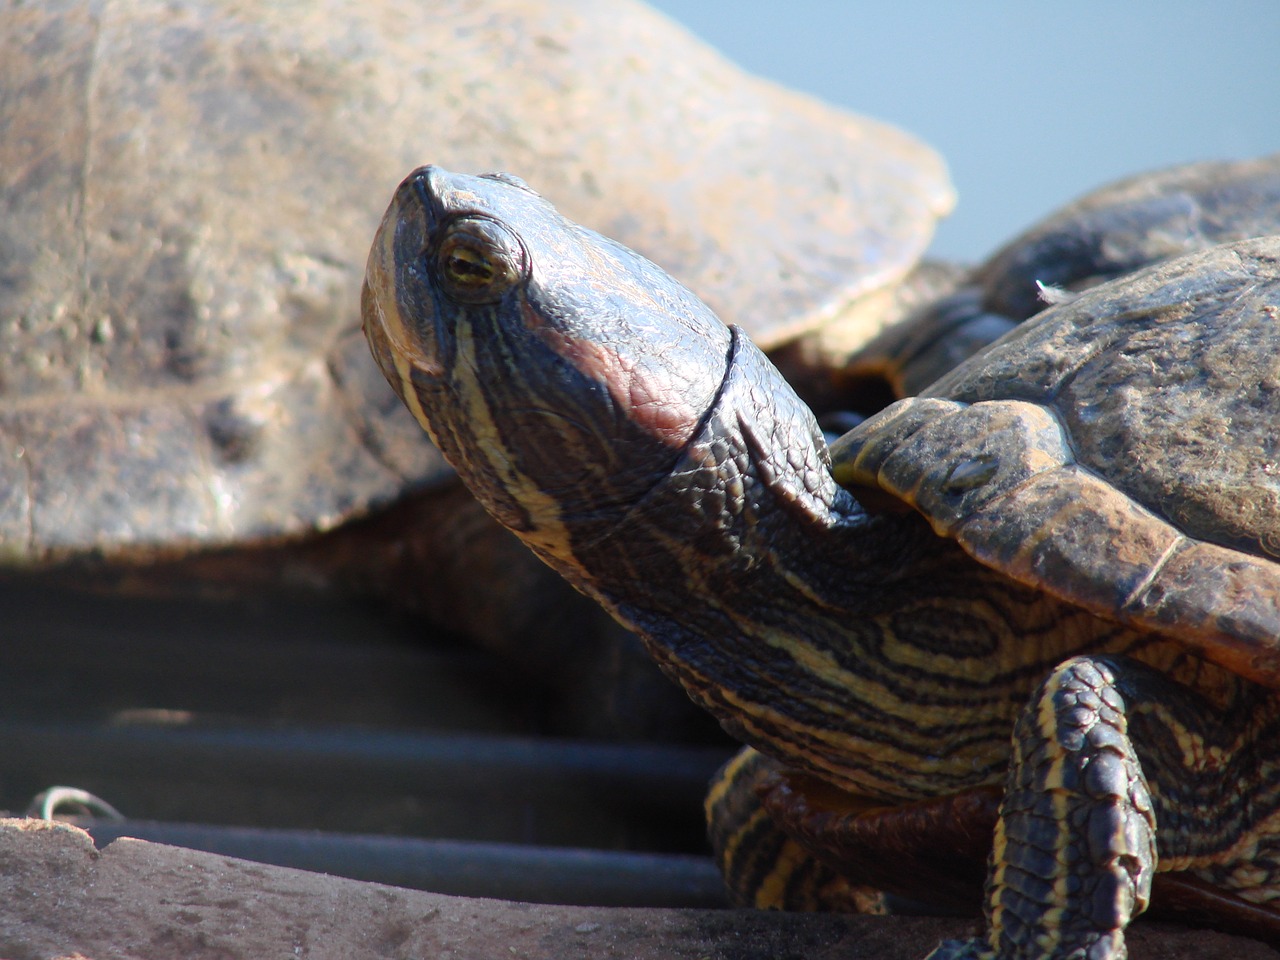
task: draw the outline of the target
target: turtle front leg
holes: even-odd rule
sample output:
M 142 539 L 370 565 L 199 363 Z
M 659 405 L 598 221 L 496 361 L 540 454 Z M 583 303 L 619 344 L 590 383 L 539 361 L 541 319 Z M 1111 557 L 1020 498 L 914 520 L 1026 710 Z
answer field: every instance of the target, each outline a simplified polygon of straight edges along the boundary
M 1015 727 L 1011 768 L 996 830 L 985 899 L 987 930 L 984 939 L 943 942 L 927 960 L 991 960 L 1050 960 L 1054 958 L 1121 960 L 1125 957 L 1124 930 L 1131 919 L 1146 908 L 1157 859 L 1155 815 L 1143 771 L 1129 736 L 1125 702 L 1119 691 L 1121 666 L 1113 659 L 1080 657 L 1061 664 L 1036 693 Z

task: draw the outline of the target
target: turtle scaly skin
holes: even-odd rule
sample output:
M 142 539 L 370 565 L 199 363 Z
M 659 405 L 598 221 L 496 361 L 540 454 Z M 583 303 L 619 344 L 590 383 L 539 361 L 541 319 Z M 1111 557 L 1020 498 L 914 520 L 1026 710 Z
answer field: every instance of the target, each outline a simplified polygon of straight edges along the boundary
M 1025 327 L 1010 356 L 957 370 L 941 396 L 908 402 L 866 422 L 836 448 L 840 480 L 916 510 L 867 508 L 840 484 L 813 416 L 753 344 L 646 259 L 565 219 L 515 177 L 463 177 L 427 166 L 401 184 L 372 246 L 363 297 L 366 336 L 388 380 L 486 507 L 557 571 L 639 633 L 660 665 L 741 741 L 832 786 L 883 803 L 925 800 L 1006 784 L 987 896 L 988 933 L 977 942 L 943 945 L 937 956 L 1121 958 L 1124 927 L 1145 905 L 1153 871 L 1177 867 L 1259 901 L 1279 894 L 1280 771 L 1277 767 L 1280 571 L 1270 553 L 1280 527 L 1272 425 L 1279 416 L 1280 241 L 1257 241 L 1178 261 L 1095 291 Z M 1197 458 L 1195 435 L 1229 413 L 1237 427 L 1215 462 Z M 1228 368 L 1161 380 L 1182 350 L 1219 358 Z M 1261 372 L 1258 389 L 1234 398 L 1214 377 Z M 1131 384 L 1106 379 L 1111 360 L 1129 363 Z M 1181 485 L 1167 483 L 1169 469 L 1191 466 Z M 1182 451 L 1160 459 L 1161 435 Z M 1130 447 L 1150 461 L 1129 465 Z M 1264 501 L 1249 517 L 1235 507 Z

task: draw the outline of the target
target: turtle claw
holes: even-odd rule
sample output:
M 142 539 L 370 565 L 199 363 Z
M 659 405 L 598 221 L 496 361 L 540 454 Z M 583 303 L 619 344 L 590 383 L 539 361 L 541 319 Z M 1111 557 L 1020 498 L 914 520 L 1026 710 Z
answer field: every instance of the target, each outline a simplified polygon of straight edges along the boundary
M 1047 954 L 1034 949 L 1029 952 L 1020 950 L 1014 953 L 1003 953 L 995 951 L 988 942 L 979 938 L 967 940 L 945 940 L 926 956 L 923 960 L 1053 960 L 1058 954 Z M 1077 947 L 1064 956 L 1065 960 L 1123 960 L 1127 956 L 1122 937 L 1118 936 L 1097 941 L 1086 948 Z
M 997 960 L 997 956 L 986 941 L 977 938 L 968 940 L 948 940 L 944 941 L 926 956 L 923 960 Z
M 1033 952 L 1000 953 L 994 950 L 987 941 L 977 938 L 967 940 L 945 940 L 924 958 L 924 960 L 1043 960 L 1047 960 L 1058 955 Z M 1124 960 L 1126 953 L 1123 941 L 1118 939 L 1099 941 L 1087 948 L 1074 951 L 1068 955 L 1068 960 Z

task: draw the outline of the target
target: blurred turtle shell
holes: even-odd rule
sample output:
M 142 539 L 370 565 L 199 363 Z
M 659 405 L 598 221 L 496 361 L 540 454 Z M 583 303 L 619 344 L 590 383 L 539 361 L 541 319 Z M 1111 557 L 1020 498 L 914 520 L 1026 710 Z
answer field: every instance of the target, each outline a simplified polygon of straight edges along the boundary
M 917 258 L 952 199 L 943 164 L 910 136 L 751 77 L 661 16 L 631 2 L 332 2 L 247 5 L 211 0 L 13 4 L 0 11 L 0 185 L 0 348 L 8 361 L 0 375 L 0 560 L 11 570 L 57 570 L 82 585 L 213 592 L 281 584 L 374 591 L 546 673 L 571 695 L 571 729 L 641 735 L 677 728 L 670 703 L 702 719 L 654 670 L 633 639 L 565 586 L 469 501 L 376 369 L 359 330 L 359 289 L 369 244 L 390 191 L 408 170 L 428 159 L 475 171 L 502 169 L 522 175 L 574 216 L 659 260 L 767 346 L 818 323 L 838 307 L 897 282 Z
M 913 396 L 1047 305 L 1149 265 L 1225 243 L 1280 233 L 1280 153 L 1258 159 L 1203 162 L 1143 173 L 1097 189 L 1057 211 L 1008 242 L 960 282 L 958 289 L 887 326 L 877 337 L 860 340 L 843 373 L 834 376 L 852 396 L 868 393 L 867 383 L 883 382 L 895 396 Z
M 904 134 L 751 78 L 666 20 L 632 3 L 460 2 L 425 5 L 397 1 L 256 4 L 146 1 L 119 5 L 91 2 L 9 6 L 0 16 L 0 159 L 6 215 L 0 225 L 0 347 L 9 361 L 0 380 L 0 551 L 9 564 L 33 565 L 86 554 L 131 560 L 328 529 L 447 475 L 385 386 L 358 338 L 358 291 L 365 253 L 388 192 L 407 170 L 428 158 L 466 169 L 517 171 L 575 217 L 651 255 L 767 345 L 811 325 L 840 304 L 894 281 L 914 263 L 951 198 L 936 155 Z

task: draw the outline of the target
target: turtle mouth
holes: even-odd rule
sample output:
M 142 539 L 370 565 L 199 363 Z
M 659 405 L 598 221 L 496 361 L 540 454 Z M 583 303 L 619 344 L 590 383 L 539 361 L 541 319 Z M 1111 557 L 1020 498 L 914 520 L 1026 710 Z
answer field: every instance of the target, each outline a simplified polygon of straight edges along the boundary
M 398 192 L 411 193 L 416 200 L 424 218 L 426 235 L 431 235 L 440 225 L 446 208 L 453 209 L 466 205 L 464 191 L 459 189 L 453 184 L 447 171 L 433 165 L 424 165 L 414 170 L 405 178 Z
M 367 263 L 361 298 L 362 328 L 378 367 L 401 399 L 425 428 L 426 418 L 417 399 L 415 383 L 443 378 L 447 331 L 440 330 L 432 298 L 426 292 L 425 277 L 413 275 L 421 270 L 421 251 L 425 249 L 434 215 L 429 193 L 420 190 L 420 182 L 431 168 L 420 168 L 407 176 L 398 188 L 376 232 Z

